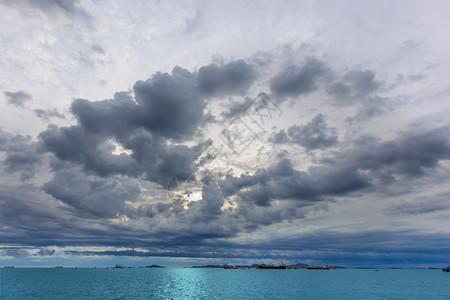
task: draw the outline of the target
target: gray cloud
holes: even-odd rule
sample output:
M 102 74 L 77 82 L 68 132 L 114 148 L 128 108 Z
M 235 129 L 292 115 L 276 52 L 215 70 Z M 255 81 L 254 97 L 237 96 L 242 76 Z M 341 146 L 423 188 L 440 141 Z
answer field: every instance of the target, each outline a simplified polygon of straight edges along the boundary
M 183 145 L 166 145 L 163 140 L 154 139 L 148 132 L 140 131 L 132 135 L 123 142 L 124 146 L 133 151 L 132 157 L 141 167 L 145 173 L 147 179 L 166 185 L 171 177 L 182 172 L 193 174 L 195 170 L 194 162 L 208 142 L 201 143 L 194 147 L 190 147 Z
M 439 161 L 450 159 L 450 142 L 448 138 L 450 131 L 450 127 L 446 126 L 430 130 L 406 132 L 396 140 L 382 142 L 368 141 L 368 143 L 348 152 L 336 156 L 336 162 L 356 166 L 365 170 L 377 171 L 385 173 L 403 174 L 408 176 L 421 175 L 425 168 L 433 168 L 437 166 Z
M 297 96 L 303 94 L 307 94 L 317 89 L 317 81 L 328 73 L 328 69 L 324 63 L 314 58 L 308 58 L 305 62 L 303 66 L 297 66 L 293 65 L 288 67 L 270 80 L 270 90 L 278 96 Z
M 87 19 L 91 18 L 89 14 L 82 8 L 77 4 L 81 1 L 77 0 L 40 0 L 36 1 L 32 0 L 3 0 L 2 2 L 5 4 L 23 9 L 28 7 L 41 10 L 42 12 L 50 14 L 57 14 L 62 13 L 69 16 L 81 17 Z
M 422 197 L 418 199 L 406 201 L 407 200 L 398 201 L 387 206 L 384 210 L 385 213 L 389 215 L 417 215 L 429 213 L 442 212 L 446 210 L 450 210 L 450 204 L 448 200 L 450 195 L 450 193 L 442 193 L 437 195 L 433 195 L 433 197 Z
M 343 75 L 341 79 L 330 84 L 326 88 L 327 93 L 332 96 L 332 99 L 335 105 L 340 106 L 358 105 L 360 110 L 353 116 L 349 116 L 347 119 L 348 122 L 360 122 L 369 120 L 376 116 L 380 116 L 391 110 L 396 106 L 393 100 L 379 96 L 379 92 L 383 89 L 384 83 L 375 79 L 375 74 L 372 70 L 357 71 L 350 71 Z
M 101 176 L 107 176 L 113 174 L 122 174 L 130 176 L 143 176 L 149 180 L 165 185 L 172 176 L 181 172 L 194 172 L 195 168 L 194 162 L 204 146 L 200 144 L 196 147 L 190 147 L 182 145 L 167 145 L 164 139 L 154 138 L 151 133 L 143 130 L 133 130 L 128 136 L 118 140 L 124 147 L 132 152 L 131 154 L 122 153 L 117 155 L 113 153 L 115 147 L 109 144 L 105 136 L 99 136 L 88 133 L 81 128 L 73 126 L 64 128 L 51 127 L 40 135 L 43 147 L 47 151 L 53 152 L 60 160 L 73 162 L 82 165 L 85 170 Z
M 92 50 L 97 53 L 104 55 L 106 55 L 106 53 L 104 49 L 99 45 L 97 44 L 93 44 L 91 47 Z
M 369 186 L 368 181 L 355 170 L 344 168 L 339 168 L 329 171 L 329 167 L 325 166 L 308 169 L 308 173 L 295 170 L 290 160 L 285 158 L 281 160 L 276 164 L 267 169 L 260 169 L 253 175 L 242 175 L 239 177 L 233 177 L 229 176 L 222 184 L 222 188 L 227 195 L 238 194 L 244 201 L 254 203 L 260 206 L 268 206 L 272 205 L 273 200 L 283 199 L 299 201 L 300 204 L 309 205 L 311 201 L 315 202 L 326 200 L 326 196 L 346 194 Z
M 250 87 L 257 76 L 252 66 L 241 60 L 237 60 L 224 65 L 211 64 L 200 68 L 198 72 L 198 86 L 200 91 L 206 95 L 211 96 L 220 96 L 238 94 L 244 94 Z
M 28 93 L 24 91 L 20 91 L 14 92 L 5 91 L 4 94 L 8 99 L 8 103 L 20 107 L 24 107 L 25 102 L 30 101 L 32 98 L 32 96 Z
M 322 201 L 327 196 L 345 195 L 377 184 L 376 182 L 391 183 L 395 180 L 391 175 L 417 176 L 423 174 L 423 169 L 437 167 L 439 160 L 450 160 L 450 142 L 448 138 L 450 127 L 443 127 L 419 133 L 409 133 L 393 141 L 379 142 L 372 139 L 363 139 L 368 143 L 360 142 L 357 147 L 338 153 L 332 158 L 327 158 L 321 165 L 308 168 L 307 172 L 296 171 L 288 159 L 283 159 L 268 169 L 260 169 L 253 175 L 242 175 L 238 177 L 228 176 L 222 184 L 222 189 L 226 195 L 238 194 L 245 201 L 249 201 L 261 206 L 270 206 L 274 199 L 291 199 L 305 201 Z
M 351 123 L 355 121 L 368 121 L 374 117 L 383 115 L 391 109 L 393 109 L 393 106 L 388 99 L 376 96 L 374 97 L 370 97 L 366 98 L 364 102 L 358 112 L 353 116 L 347 117 L 347 121 Z
M 55 109 L 51 110 L 35 109 L 34 111 L 37 117 L 45 120 L 49 120 L 50 118 L 54 118 L 65 119 L 65 115 L 60 113 Z
M 98 135 L 107 136 L 113 136 L 120 140 L 134 130 L 144 129 L 161 138 L 170 138 L 178 140 L 192 136 L 203 119 L 205 105 L 204 101 L 197 92 L 195 77 L 188 71 L 175 66 L 171 74 L 163 73 L 158 73 L 145 81 L 138 81 L 134 86 L 135 99 L 127 92 L 120 92 L 115 94 L 113 99 L 93 102 L 82 99 L 77 99 L 72 103 L 71 110 L 76 117 L 81 127 L 87 132 Z
M 34 186 L 30 184 L 24 185 L 0 185 L 0 210 L 1 222 L 5 229 L 0 234 L 1 239 L 3 243 L 8 244 L 37 245 L 48 245 L 63 244 L 65 240 L 75 237 L 87 227 L 91 225 L 89 220 L 80 221 L 78 217 L 72 216 L 70 212 L 59 203 L 51 198 Z
M 288 128 L 287 131 L 283 130 L 273 134 L 272 135 L 269 140 L 276 144 L 280 144 L 291 143 L 301 145 L 308 151 L 330 147 L 336 145 L 338 141 L 338 137 L 335 128 L 329 128 L 322 114 L 318 114 L 310 122 L 303 126 L 295 125 Z
M 56 251 L 53 249 L 40 248 L 36 256 L 52 256 L 54 255 Z
M 348 232 L 329 229 L 320 229 L 307 233 L 300 233 L 294 237 L 273 239 L 269 248 L 287 251 L 296 251 L 298 256 L 311 258 L 313 261 L 328 262 L 338 265 L 342 263 L 352 266 L 360 266 L 366 264 L 370 266 L 387 266 L 393 264 L 405 264 L 407 265 L 417 263 L 422 264 L 429 263 L 438 263 L 445 260 L 445 255 L 450 247 L 445 233 L 431 232 L 419 232 L 412 230 L 366 230 L 356 231 L 352 230 Z M 420 245 L 416 244 L 419 239 L 421 241 Z M 446 242 L 441 243 L 443 238 Z
M 11 135 L 0 130 L 0 152 L 4 152 L 5 156 L 2 165 L 5 166 L 5 170 L 8 174 L 15 173 L 20 173 L 20 180 L 27 180 L 33 177 L 42 161 L 40 154 L 37 150 L 37 144 L 31 141 L 31 136 Z
M 340 81 L 332 82 L 327 88 L 327 92 L 332 95 L 337 104 L 344 105 L 348 105 L 357 102 L 364 101 L 366 97 L 372 95 L 381 86 L 380 82 L 375 80 L 375 73 L 370 70 L 366 70 L 362 71 L 350 71 L 345 74 Z
M 277 144 L 284 144 L 290 141 L 288 136 L 285 130 L 280 130 L 280 131 L 273 133 L 269 139 L 270 142 Z
M 254 100 L 248 97 L 245 97 L 244 102 L 237 102 L 233 103 L 228 107 L 228 111 L 224 112 L 222 115 L 226 118 L 231 119 L 242 114 L 245 114 L 249 109 L 252 104 L 254 104 Z
M 0 252 L 2 255 L 15 257 L 16 258 L 22 258 L 31 256 L 30 252 L 26 249 L 20 248 L 8 248 L 6 249 L 1 249 Z
M 410 230 L 361 230 L 355 231 L 351 228 L 331 229 L 324 228 L 305 233 L 298 233 L 294 236 L 284 237 L 273 237 L 270 241 L 247 243 L 228 242 L 224 241 L 208 242 L 201 242 L 197 244 L 145 246 L 146 252 L 134 249 L 122 250 L 66 250 L 64 255 L 85 256 L 118 256 L 141 257 L 179 257 L 202 258 L 229 259 L 230 258 L 272 262 L 282 259 L 287 263 L 305 262 L 309 264 L 319 264 L 342 265 L 347 267 L 360 266 L 385 267 L 396 265 L 419 266 L 441 264 L 446 261 L 446 254 L 450 249 L 450 245 L 446 234 L 429 231 L 421 232 Z M 22 248 L 10 247 L 0 249 L 1 254 L 17 257 L 31 257 L 38 249 L 38 255 L 42 256 L 54 254 L 52 250 L 40 247 L 33 251 L 34 247 Z M 420 245 L 416 244 L 419 239 L 421 241 Z M 348 229 L 352 231 L 344 231 Z

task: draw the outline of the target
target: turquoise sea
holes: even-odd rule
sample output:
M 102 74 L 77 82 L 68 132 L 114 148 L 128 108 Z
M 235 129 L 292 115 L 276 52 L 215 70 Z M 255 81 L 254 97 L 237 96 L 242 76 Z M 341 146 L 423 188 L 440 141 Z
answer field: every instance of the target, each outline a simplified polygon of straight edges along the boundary
M 450 273 L 444 273 L 440 270 L 416 269 L 381 269 L 377 272 L 373 269 L 297 270 L 275 270 L 239 269 L 235 270 L 213 269 L 170 268 L 166 269 L 78 269 L 13 268 L 15 269 L 0 269 L 0 299 L 7 299 L 450 299 Z

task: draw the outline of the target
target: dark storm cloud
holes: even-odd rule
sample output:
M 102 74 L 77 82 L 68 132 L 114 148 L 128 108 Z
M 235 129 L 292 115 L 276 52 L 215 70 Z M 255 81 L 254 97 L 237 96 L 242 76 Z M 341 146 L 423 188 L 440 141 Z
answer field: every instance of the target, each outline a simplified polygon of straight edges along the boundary
M 265 169 L 258 169 L 254 175 L 243 175 L 236 177 L 229 176 L 222 184 L 222 189 L 226 195 L 237 194 L 246 202 L 254 203 L 259 206 L 270 206 L 273 200 L 280 199 L 296 200 L 300 203 L 316 202 L 326 200 L 325 196 L 341 195 L 367 187 L 369 182 L 355 170 L 343 168 L 337 168 L 328 172 L 328 167 L 322 166 L 308 169 L 308 173 L 295 170 L 290 160 L 285 158 L 269 168 Z
M 169 140 L 179 141 L 189 138 L 194 134 L 198 126 L 203 122 L 205 102 L 199 95 L 197 90 L 195 76 L 186 70 L 175 67 L 171 74 L 163 73 L 158 73 L 145 81 L 138 81 L 134 87 L 135 99 L 127 92 L 116 93 L 113 99 L 93 102 L 81 99 L 77 99 L 72 103 L 71 110 L 78 120 L 77 126 L 59 128 L 51 125 L 48 130 L 41 133 L 40 137 L 44 149 L 52 152 L 60 159 L 82 164 L 85 170 L 91 171 L 103 176 L 111 174 L 124 174 L 132 176 L 144 175 L 148 180 L 166 184 L 171 177 L 181 172 L 193 172 L 195 168 L 194 162 L 204 145 L 200 143 L 196 148 L 168 143 Z M 116 141 L 132 154 L 122 153 L 118 155 L 111 154 L 116 148 L 110 141 Z
M 5 171 L 9 174 L 14 173 L 20 173 L 20 180 L 27 180 L 34 176 L 34 175 L 41 163 L 42 159 L 39 152 L 37 150 L 37 144 L 31 141 L 31 136 L 11 135 L 0 130 L 0 152 L 4 153 L 5 157 L 1 163 L 5 167 Z
M 158 73 L 145 81 L 138 81 L 134 86 L 135 99 L 127 92 L 116 93 L 113 99 L 94 102 L 82 99 L 77 99 L 72 103 L 71 110 L 76 117 L 80 125 L 88 132 L 100 135 L 106 135 L 121 139 L 135 129 L 146 129 L 154 135 L 165 138 L 182 139 L 192 136 L 203 118 L 205 105 L 204 101 L 197 92 L 195 77 L 188 71 L 175 66 L 171 74 L 163 73 Z
M 449 138 L 450 131 L 450 127 L 447 126 L 429 130 L 418 130 L 403 133 L 397 140 L 381 142 L 377 142 L 369 139 L 367 144 L 362 144 L 357 148 L 348 152 L 337 155 L 335 162 L 345 164 L 365 170 L 375 171 L 385 173 L 391 172 L 408 176 L 421 175 L 425 168 L 433 168 L 437 166 L 440 160 L 446 160 L 450 159 L 450 142 Z
M 224 199 L 216 185 L 212 184 L 203 186 L 202 191 L 202 202 L 192 202 L 189 208 L 192 211 L 189 213 L 196 217 L 191 220 L 192 223 L 208 223 L 220 217 L 223 213 L 221 209 L 224 203 Z M 199 218 L 197 217 L 202 216 Z
M 281 144 L 290 143 L 297 144 L 304 147 L 308 151 L 326 148 L 336 145 L 338 141 L 338 137 L 335 128 L 329 128 L 322 114 L 318 114 L 310 122 L 303 126 L 295 125 L 288 128 L 287 131 L 283 130 L 273 134 L 268 140 L 276 144 Z
M 127 92 L 119 92 L 115 94 L 113 99 L 98 101 L 91 101 L 83 99 L 76 99 L 72 102 L 71 111 L 77 119 L 80 125 L 86 132 L 101 136 L 116 136 L 121 137 L 127 135 L 136 126 L 135 121 L 140 109 L 136 104 L 132 96 Z
M 112 99 L 95 102 L 78 98 L 71 104 L 71 111 L 78 120 L 77 126 L 59 128 L 53 125 L 39 135 L 44 150 L 52 152 L 61 160 L 82 164 L 85 170 L 104 176 L 111 174 L 124 174 L 132 176 L 142 175 L 149 180 L 164 184 L 173 176 L 181 172 L 192 173 L 195 169 L 194 161 L 207 142 L 194 147 L 173 144 L 192 137 L 199 125 L 203 124 L 205 120 L 204 109 L 206 105 L 202 93 L 222 93 L 227 90 L 234 94 L 246 91 L 255 78 L 251 66 L 242 61 L 235 61 L 222 66 L 212 65 L 201 68 L 198 73 L 193 73 L 176 66 L 171 74 L 157 73 L 145 81 L 138 81 L 134 86 L 134 97 L 127 92 L 116 93 Z M 132 154 L 113 155 L 114 146 L 113 142 L 118 143 Z
M 37 117 L 45 120 L 49 120 L 50 118 L 54 118 L 65 119 L 65 115 L 64 114 L 60 114 L 56 109 L 51 110 L 35 109 L 34 111 Z
M 78 98 L 71 104 L 71 111 L 78 120 L 78 125 L 70 127 L 61 127 L 51 126 L 39 135 L 44 150 L 52 152 L 61 160 L 82 164 L 85 170 L 104 176 L 111 174 L 125 174 L 131 176 L 143 175 L 146 179 L 164 184 L 173 176 L 181 172 L 193 173 L 195 169 L 194 161 L 208 142 L 202 143 L 195 147 L 173 144 L 192 137 L 199 125 L 203 124 L 205 120 L 204 109 L 206 105 L 202 93 L 222 93 L 226 90 L 236 93 L 244 92 L 254 80 L 254 74 L 251 67 L 243 61 L 236 61 L 222 66 L 210 65 L 202 68 L 195 74 L 176 66 L 171 74 L 157 73 L 145 81 L 138 81 L 134 86 L 134 97 L 127 92 L 116 93 L 112 99 L 95 102 Z M 113 155 L 115 141 L 132 154 Z M 207 77 L 214 81 L 206 81 Z
M 176 66 L 170 75 L 166 73 L 156 73 L 152 78 L 145 81 L 138 81 L 134 86 L 135 98 L 140 109 L 137 115 L 137 125 L 145 128 L 154 133 L 167 137 L 179 139 L 185 136 L 191 136 L 195 131 L 204 116 L 205 101 L 198 94 L 194 75 L 188 71 Z
M 198 72 L 198 87 L 201 92 L 209 96 L 221 96 L 237 94 L 243 94 L 248 91 L 248 90 L 257 76 L 252 66 L 248 64 L 243 60 L 237 60 L 224 65 L 211 64 L 200 68 Z
M 52 245 L 64 243 L 65 240 L 80 234 L 85 226 L 91 226 L 90 221 L 84 220 L 84 225 L 77 217 L 73 216 L 59 203 L 43 193 L 37 188 L 29 183 L 25 185 L 0 185 L 0 221 L 4 229 L 0 233 L 0 238 L 3 243 L 11 244 L 34 245 Z
M 49 129 L 41 133 L 39 136 L 42 141 L 42 146 L 44 151 L 50 151 L 56 155 L 56 157 L 63 161 L 68 161 L 82 165 L 86 171 L 90 171 L 102 176 L 106 176 L 110 174 L 127 174 L 133 176 L 138 174 L 136 163 L 127 154 L 115 155 L 112 154 L 114 147 L 104 142 L 104 139 L 98 137 L 85 131 L 81 128 L 77 126 L 59 128 L 55 126 L 49 126 Z
M 14 92 L 5 91 L 4 94 L 8 99 L 8 103 L 20 107 L 24 107 L 25 102 L 30 101 L 32 98 L 32 96 L 28 93 L 24 91 L 20 91 Z
M 55 173 L 54 178 L 42 186 L 43 190 L 50 195 L 68 205 L 75 208 L 84 213 L 88 213 L 101 218 L 113 218 L 121 214 L 126 216 L 127 210 L 125 203 L 127 201 L 135 202 L 139 197 L 141 190 L 139 186 L 131 181 L 124 178 L 120 180 L 114 179 L 103 179 L 99 178 L 95 179 L 89 178 L 84 174 L 76 170 L 64 170 Z
M 317 89 L 317 81 L 329 72 L 326 66 L 323 62 L 313 58 L 308 58 L 302 66 L 291 65 L 270 80 L 270 88 L 272 92 L 278 96 L 297 96 L 303 94 L 307 94 Z
M 118 155 L 114 154 L 115 146 L 109 144 L 105 137 L 94 135 L 86 132 L 80 127 L 74 126 L 61 128 L 51 127 L 40 135 L 44 149 L 53 153 L 62 161 L 68 161 L 82 165 L 85 170 L 101 176 L 107 176 L 113 174 L 122 174 L 135 177 L 142 175 L 147 179 L 165 185 L 171 177 L 181 172 L 194 172 L 195 167 L 194 162 L 205 145 L 200 144 L 196 147 L 190 147 L 182 145 L 168 145 L 165 140 L 156 138 L 146 130 L 133 130 L 128 136 L 118 140 L 124 147 L 133 152 L 130 154 L 122 153 Z
M 110 218 L 128 216 L 138 219 L 145 217 L 138 207 L 126 206 L 124 200 L 134 203 L 139 187 L 129 179 L 118 180 L 114 179 L 107 180 L 83 176 L 81 172 L 71 170 L 66 173 L 59 173 L 44 187 L 60 199 L 55 199 L 33 185 L 20 185 L 0 186 L 0 221 L 3 229 L 0 233 L 0 238 L 4 244 L 17 245 L 47 246 L 86 245 L 92 246 L 99 245 L 114 245 L 118 246 L 135 245 L 150 245 L 157 244 L 164 246 L 171 237 L 182 235 L 177 233 L 170 235 L 170 230 L 159 232 L 150 228 L 157 224 L 147 217 L 148 225 L 144 228 L 132 225 L 135 222 L 125 223 L 116 223 L 109 221 Z
M 192 174 L 195 170 L 194 162 L 208 143 L 208 142 L 201 143 L 194 147 L 190 147 L 183 145 L 168 145 L 163 141 L 155 139 L 148 132 L 140 131 L 133 134 L 122 142 L 127 149 L 131 149 L 133 152 L 131 156 L 141 167 L 145 174 L 147 179 L 166 185 L 171 177 L 183 172 Z
M 231 219 L 222 220 L 221 211 L 222 200 L 212 188 L 206 188 L 204 201 L 191 204 L 188 211 L 173 202 L 159 202 L 145 194 L 146 200 L 142 203 L 142 189 L 137 183 L 125 177 L 108 179 L 101 179 L 91 176 L 86 176 L 77 169 L 59 171 L 42 189 L 56 198 L 51 197 L 32 185 L 10 186 L 0 186 L 0 218 L 3 229 L 0 233 L 1 241 L 6 244 L 24 244 L 36 246 L 56 245 L 61 246 L 73 245 L 106 246 L 156 246 L 162 249 L 168 248 L 200 245 L 216 239 L 234 236 L 239 231 L 237 225 L 233 224 Z M 113 222 L 111 219 L 124 217 L 131 220 Z

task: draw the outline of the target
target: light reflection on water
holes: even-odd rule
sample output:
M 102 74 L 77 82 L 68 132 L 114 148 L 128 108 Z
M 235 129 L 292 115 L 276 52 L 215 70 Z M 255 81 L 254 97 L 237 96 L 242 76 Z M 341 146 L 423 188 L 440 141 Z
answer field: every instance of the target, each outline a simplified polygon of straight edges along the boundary
M 330 270 L 322 271 L 300 270 L 255 270 L 193 269 L 189 268 L 183 269 L 17 269 L 0 269 L 0 299 L 7 299 L 360 299 L 364 298 L 383 299 L 449 299 L 450 274 L 435 270 L 381 270 L 376 272 L 372 270 Z

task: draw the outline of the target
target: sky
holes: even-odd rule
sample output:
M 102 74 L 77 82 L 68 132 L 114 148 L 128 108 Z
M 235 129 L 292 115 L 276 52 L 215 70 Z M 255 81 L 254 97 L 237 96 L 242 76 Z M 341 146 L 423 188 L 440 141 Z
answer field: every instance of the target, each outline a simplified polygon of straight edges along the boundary
M 192 1 L 0 0 L 0 230 L 0 265 L 31 266 L 110 266 L 120 263 L 129 266 L 157 264 L 172 267 L 213 264 L 302 263 L 322 265 L 400 267 L 446 266 L 450 258 L 450 118 L 450 55 L 450 3 L 446 1 Z

